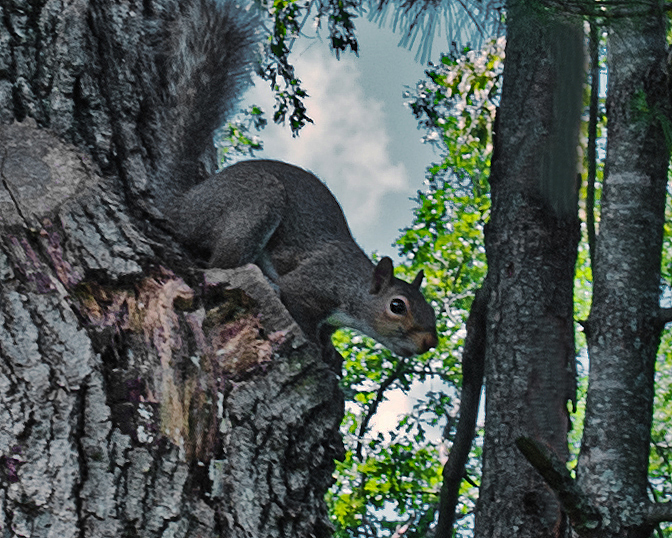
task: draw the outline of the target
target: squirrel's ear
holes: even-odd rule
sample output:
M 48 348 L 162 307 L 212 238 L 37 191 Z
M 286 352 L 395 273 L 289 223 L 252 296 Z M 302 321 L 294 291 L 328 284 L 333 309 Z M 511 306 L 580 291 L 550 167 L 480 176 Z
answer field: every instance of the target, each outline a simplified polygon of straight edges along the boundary
M 411 284 L 413 286 L 419 289 L 421 284 L 424 277 L 424 271 L 420 270 Z
M 373 279 L 370 291 L 371 294 L 378 294 L 384 287 L 388 286 L 392 283 L 394 276 L 392 260 L 388 257 L 383 257 L 374 269 Z

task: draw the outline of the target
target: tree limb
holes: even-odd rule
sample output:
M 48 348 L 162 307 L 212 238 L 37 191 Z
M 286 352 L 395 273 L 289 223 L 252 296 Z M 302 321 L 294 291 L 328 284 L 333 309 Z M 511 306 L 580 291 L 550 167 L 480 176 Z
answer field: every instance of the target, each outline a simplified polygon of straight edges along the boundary
M 451 538 L 455 518 L 455 511 L 459 496 L 459 491 L 475 432 L 484 373 L 486 322 L 487 303 L 489 295 L 489 287 L 487 277 L 483 287 L 476 291 L 467 323 L 467 332 L 462 359 L 463 379 L 461 397 L 460 416 L 453 445 L 443 471 L 443 482 L 441 490 L 439 508 L 439 518 L 434 538 Z
M 648 523 L 654 525 L 658 524 L 662 522 L 667 522 L 672 521 L 672 502 L 667 502 L 663 503 L 653 503 L 649 506 L 648 513 L 646 518 Z
M 581 534 L 581 530 L 594 531 L 602 525 L 602 517 L 600 513 L 571 476 L 565 465 L 551 449 L 536 440 L 526 437 L 519 437 L 516 441 L 517 447 L 538 472 L 546 482 L 556 493 L 560 502 L 567 513 L 575 530 Z
M 672 322 L 672 308 L 660 308 L 658 312 L 658 322 L 660 323 L 661 327 L 665 325 L 666 323 L 671 322 Z
M 383 400 L 385 392 L 400 376 L 406 367 L 406 362 L 404 359 L 400 359 L 398 365 L 394 371 L 380 386 L 376 394 L 375 400 L 371 403 L 366 415 L 361 424 L 358 435 L 358 440 L 355 453 L 358 460 L 361 460 L 363 446 L 362 439 L 368 428 L 368 424 L 377 411 L 378 406 Z

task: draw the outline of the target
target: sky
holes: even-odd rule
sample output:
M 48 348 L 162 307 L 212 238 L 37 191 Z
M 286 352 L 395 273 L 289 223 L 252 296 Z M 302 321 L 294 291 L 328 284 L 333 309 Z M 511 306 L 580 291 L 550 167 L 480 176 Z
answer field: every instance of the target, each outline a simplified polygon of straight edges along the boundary
M 414 204 L 411 200 L 423 186 L 426 166 L 439 158 L 434 149 L 420 142 L 424 132 L 417 129 L 417 122 L 404 102 L 403 92 L 423 78 L 425 67 L 415 60 L 415 52 L 397 46 L 402 36 L 359 17 L 356 22 L 359 45 L 359 58 L 351 53 L 342 54 L 339 61 L 329 49 L 328 39 L 302 38 L 295 43 L 291 57 L 297 73 L 309 95 L 306 101 L 307 112 L 314 122 L 303 128 L 299 137 L 293 138 L 287 126 L 278 126 L 272 123 L 273 97 L 267 82 L 255 78 L 255 86 L 245 96 L 243 106 L 253 103 L 262 106 L 270 123 L 261 133 L 265 149 L 257 157 L 277 159 L 297 165 L 314 173 L 328 185 L 342 206 L 356 241 L 369 255 L 373 250 L 394 257 L 398 250 L 391 245 L 400 234 L 399 230 L 411 223 Z

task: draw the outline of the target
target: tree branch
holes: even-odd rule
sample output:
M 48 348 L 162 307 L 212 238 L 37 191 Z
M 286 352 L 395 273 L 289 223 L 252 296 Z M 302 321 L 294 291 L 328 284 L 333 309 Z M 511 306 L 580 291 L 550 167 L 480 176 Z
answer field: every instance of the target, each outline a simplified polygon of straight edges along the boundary
M 459 496 L 459 490 L 474 437 L 484 373 L 487 301 L 489 296 L 489 289 L 487 277 L 483 287 L 476 291 L 467 323 L 467 332 L 462 359 L 463 379 L 461 395 L 460 417 L 454 441 L 447 461 L 443 470 L 443 482 L 441 490 L 439 508 L 439 517 L 434 538 L 451 538 L 455 518 L 455 511 Z
M 672 308 L 660 308 L 658 312 L 658 322 L 660 323 L 661 327 L 662 328 L 666 323 L 671 322 L 672 322 Z
M 655 525 L 663 522 L 667 522 L 672 521 L 672 502 L 666 502 L 664 503 L 653 503 L 649 506 L 648 513 L 646 518 L 648 523 Z
M 542 3 L 548 8 L 554 9 L 562 13 L 578 15 L 585 17 L 597 17 L 603 19 L 640 16 L 649 12 L 652 8 L 653 2 L 648 0 L 546 0 Z M 669 9 L 667 5 L 662 9 Z
M 596 151 L 599 95 L 599 79 L 600 75 L 599 60 L 599 51 L 600 31 L 598 25 L 592 20 L 590 27 L 589 47 L 590 51 L 591 77 L 587 154 L 588 168 L 586 190 L 586 221 L 591 267 L 594 272 L 595 264 L 595 244 L 596 240 L 595 225 L 595 184 L 597 177 L 597 155 Z
M 397 366 L 393 373 L 381 384 L 376 394 L 375 400 L 371 403 L 366 416 L 364 418 L 360 427 L 358 435 L 358 440 L 355 453 L 358 460 L 361 460 L 363 446 L 362 439 L 368 428 L 368 425 L 370 421 L 375 414 L 379 405 L 383 400 L 385 391 L 398 379 L 406 367 L 406 361 L 401 357 Z
M 593 531 L 601 527 L 603 517 L 571 476 L 564 462 L 549 448 L 536 440 L 526 437 L 519 437 L 516 441 L 516 445 L 526 458 L 539 473 L 546 482 L 556 493 L 560 502 L 570 518 L 573 528 L 580 534 L 582 530 Z

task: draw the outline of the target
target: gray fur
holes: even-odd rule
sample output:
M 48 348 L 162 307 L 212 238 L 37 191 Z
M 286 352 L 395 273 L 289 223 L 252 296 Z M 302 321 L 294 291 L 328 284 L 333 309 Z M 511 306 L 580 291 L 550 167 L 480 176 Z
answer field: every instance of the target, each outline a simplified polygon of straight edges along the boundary
M 321 325 L 325 323 L 333 328 L 345 325 L 361 330 L 403 356 L 423 351 L 436 344 L 434 312 L 419 291 L 421 274 L 412 285 L 394 277 L 389 259 L 383 265 L 383 281 L 373 293 L 372 288 L 375 267 L 353 239 L 340 206 L 326 186 L 312 174 L 289 164 L 275 161 L 246 161 L 229 167 L 192 189 L 177 201 L 172 211 L 179 234 L 190 247 L 208 254 L 211 267 L 232 268 L 248 263 L 256 263 L 280 290 L 281 298 L 290 312 L 309 337 L 315 338 Z M 392 333 L 381 334 L 375 327 L 386 311 L 389 301 L 399 294 L 408 300 L 416 326 L 410 329 L 401 326 Z M 427 335 L 420 344 L 409 339 L 409 331 Z
M 274 161 L 251 161 L 238 163 L 213 176 L 211 169 L 212 137 L 235 102 L 250 70 L 253 46 L 256 39 L 250 16 L 229 2 L 217 3 L 214 10 L 210 0 L 189 0 L 179 5 L 178 13 L 162 40 L 157 35 L 157 49 L 166 52 L 157 59 L 157 71 L 165 74 L 163 90 L 157 91 L 156 98 L 162 106 L 165 124 L 172 126 L 168 131 L 170 153 L 165 160 L 169 178 L 153 194 L 159 206 L 185 244 L 207 256 L 211 266 L 227 269 L 254 262 L 279 290 L 282 301 L 309 338 L 317 340 L 321 328 L 326 325 L 329 329 L 344 325 L 359 329 L 400 354 L 407 355 L 425 351 L 436 344 L 434 313 L 419 291 L 419 279 L 412 285 L 393 277 L 391 260 L 385 259 L 376 269 L 353 239 L 339 204 L 324 184 L 312 174 L 291 165 Z M 408 315 L 396 316 L 389 310 L 390 301 L 402 295 L 408 305 Z M 380 281 L 375 293 L 371 292 L 374 275 Z
M 176 8 L 159 16 L 171 19 L 160 25 L 161 32 L 154 34 L 157 72 L 152 77 L 153 84 L 157 78 L 160 82 L 154 97 L 163 116 L 160 124 L 168 127 L 160 135 L 170 137 L 166 146 L 170 152 L 162 157 L 166 168 L 172 177 L 153 193 L 160 208 L 164 209 L 181 194 L 213 173 L 216 167 L 213 139 L 214 132 L 231 116 L 235 105 L 250 81 L 250 74 L 255 62 L 255 49 L 259 40 L 257 21 L 249 12 L 235 5 L 232 1 L 189 0 L 176 3 Z

